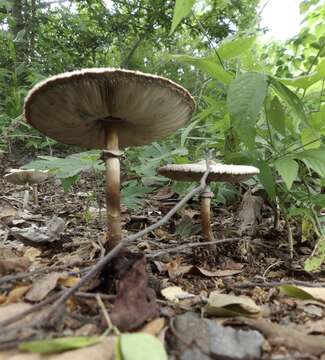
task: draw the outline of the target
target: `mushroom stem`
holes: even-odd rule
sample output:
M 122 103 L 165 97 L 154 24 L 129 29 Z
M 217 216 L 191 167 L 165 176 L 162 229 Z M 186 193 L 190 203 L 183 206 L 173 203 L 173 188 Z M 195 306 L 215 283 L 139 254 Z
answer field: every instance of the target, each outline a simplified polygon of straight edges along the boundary
M 213 192 L 211 192 L 210 186 L 206 186 L 205 190 L 202 192 L 200 197 L 201 203 L 201 217 L 202 231 L 204 236 L 208 241 L 212 241 L 214 238 L 211 227 L 211 221 L 210 223 L 211 215 L 211 199 L 213 196 Z
M 28 186 L 27 190 L 26 188 L 24 192 L 23 205 L 23 210 L 26 210 L 28 207 L 29 197 L 29 185 L 26 186 Z
M 120 172 L 119 149 L 118 134 L 116 128 L 112 126 L 107 128 L 106 135 L 106 151 L 104 156 L 106 165 L 106 203 L 107 211 L 108 229 L 107 238 L 108 242 L 106 248 L 110 249 L 117 245 L 121 239 L 121 227 L 120 204 Z
M 37 207 L 38 203 L 38 186 L 39 185 L 35 184 L 33 186 L 33 199 L 34 205 L 36 205 Z

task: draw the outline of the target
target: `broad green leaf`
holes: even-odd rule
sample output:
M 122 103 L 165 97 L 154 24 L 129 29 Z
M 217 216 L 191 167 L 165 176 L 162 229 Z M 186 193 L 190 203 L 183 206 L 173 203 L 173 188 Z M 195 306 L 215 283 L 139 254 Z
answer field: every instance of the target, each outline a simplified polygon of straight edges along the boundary
M 286 78 L 284 78 L 278 79 L 284 84 L 298 88 L 301 88 L 306 89 L 318 81 L 325 79 L 325 59 L 323 59 L 315 68 L 315 70 L 311 74 L 290 79 Z
M 304 145 L 304 149 L 307 150 L 312 149 L 316 149 L 320 147 L 321 145 L 321 141 L 320 134 L 316 132 L 313 128 L 303 128 L 301 131 L 300 135 L 302 144 Z
M 255 166 L 259 168 L 260 172 L 258 176 L 262 184 L 265 189 L 271 200 L 275 200 L 276 196 L 275 183 L 272 171 L 268 163 L 263 160 L 258 160 L 255 165 Z
M 239 55 L 248 50 L 251 48 L 255 41 L 255 36 L 230 36 L 223 40 L 219 46 L 217 50 L 218 53 L 222 60 L 227 59 L 228 59 L 239 56 Z
M 313 149 L 304 151 L 294 155 L 295 158 L 298 159 L 302 160 L 306 165 L 316 172 L 322 177 L 325 177 L 325 148 L 321 148 L 317 149 Z
M 62 185 L 64 192 L 67 193 L 73 184 L 78 180 L 79 176 L 79 174 L 76 174 L 76 175 L 69 177 L 64 178 L 60 178 L 60 181 Z
M 269 75 L 269 79 L 270 83 L 275 91 L 282 100 L 286 102 L 289 107 L 293 112 L 297 118 L 301 121 L 305 123 L 307 122 L 305 113 L 302 101 L 298 98 L 299 97 L 278 80 L 270 76 Z
M 267 83 L 266 78 L 263 74 L 252 72 L 248 72 L 238 76 L 236 79 L 232 81 L 229 87 L 227 99 L 227 106 L 229 111 L 232 124 L 234 128 L 246 146 L 252 149 L 255 145 L 255 125 L 263 104 L 267 91 Z
M 174 12 L 171 29 L 170 31 L 170 35 L 174 32 L 176 28 L 183 19 L 189 15 L 196 0 L 176 0 L 176 3 L 174 8 Z
M 121 356 L 122 360 L 167 360 L 167 355 L 165 350 L 161 342 L 155 337 L 149 334 L 143 333 L 134 333 L 132 334 L 121 334 L 119 341 L 119 349 Z
M 148 187 L 149 186 L 144 186 L 136 181 L 132 181 L 122 188 L 121 193 L 121 200 L 123 204 L 124 205 L 130 209 L 140 208 L 147 205 L 144 203 L 143 196 L 146 194 L 152 191 L 152 188 Z
M 196 67 L 208 75 L 221 82 L 227 85 L 231 82 L 233 78 L 232 74 L 223 69 L 217 57 L 213 57 L 199 58 L 193 57 L 186 55 L 171 55 L 172 58 L 179 61 L 183 63 L 190 64 Z
M 298 163 L 294 160 L 291 158 L 283 158 L 276 160 L 274 164 L 276 169 L 283 179 L 289 191 L 291 187 L 293 182 L 296 178 L 298 173 L 299 167 Z
M 60 352 L 73 349 L 76 349 L 93 345 L 97 343 L 102 339 L 98 336 L 94 336 L 92 337 L 72 337 L 58 338 L 49 340 L 45 340 L 26 342 L 19 345 L 20 350 L 28 351 L 36 353 L 47 353 Z
M 278 287 L 282 293 L 283 293 L 291 297 L 297 298 L 301 300 L 307 300 L 314 299 L 313 296 L 304 290 L 294 285 L 289 284 L 279 285 Z
M 279 132 L 281 135 L 285 136 L 285 113 L 283 108 L 277 96 L 276 95 L 268 105 L 267 103 L 266 110 L 266 115 L 267 119 L 275 130 Z

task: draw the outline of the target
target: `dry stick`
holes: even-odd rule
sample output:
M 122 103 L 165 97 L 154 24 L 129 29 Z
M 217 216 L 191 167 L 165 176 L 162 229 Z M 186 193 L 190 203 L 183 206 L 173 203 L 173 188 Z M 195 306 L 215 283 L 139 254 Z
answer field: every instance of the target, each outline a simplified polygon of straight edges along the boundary
M 137 233 L 124 238 L 106 255 L 83 277 L 81 278 L 79 282 L 72 287 L 66 290 L 62 295 L 52 306 L 45 317 L 40 320 L 35 321 L 31 326 L 38 326 L 51 317 L 64 304 L 66 300 L 74 294 L 78 289 L 84 285 L 91 279 L 101 270 L 103 269 L 108 262 L 112 259 L 128 244 L 158 228 L 166 224 L 173 215 L 182 207 L 195 195 L 203 191 L 206 186 L 206 181 L 211 168 L 207 162 L 207 169 L 200 181 L 200 185 L 192 190 L 182 199 L 161 219 L 156 223 Z M 21 314 L 15 315 L 15 322 L 23 318 L 25 316 L 18 316 Z M 13 322 L 11 317 L 5 321 Z
M 177 247 L 164 249 L 163 250 L 159 250 L 155 253 L 146 255 L 147 258 L 154 258 L 163 255 L 168 254 L 166 253 L 178 252 L 184 249 L 192 248 L 194 247 L 207 246 L 215 244 L 219 245 L 220 244 L 226 243 L 235 242 L 243 240 L 249 240 L 252 238 L 245 238 L 242 237 L 238 238 L 228 238 L 220 240 L 216 240 L 203 242 L 197 242 L 184 244 Z

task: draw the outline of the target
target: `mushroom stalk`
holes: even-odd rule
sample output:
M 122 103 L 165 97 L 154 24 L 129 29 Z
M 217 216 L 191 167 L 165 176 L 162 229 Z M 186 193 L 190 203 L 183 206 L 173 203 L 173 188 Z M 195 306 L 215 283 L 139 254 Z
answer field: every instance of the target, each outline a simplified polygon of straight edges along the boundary
M 201 205 L 201 215 L 202 231 L 204 236 L 208 241 L 212 241 L 214 238 L 211 227 L 211 222 L 210 224 L 211 216 L 211 199 L 213 196 L 213 192 L 211 192 L 210 186 L 206 186 L 205 190 L 201 193 L 200 199 Z
M 33 199 L 34 205 L 36 205 L 37 207 L 38 203 L 38 186 L 39 185 L 35 184 L 33 186 Z
M 28 208 L 29 196 L 29 188 L 27 188 L 27 190 L 26 188 L 24 192 L 23 205 L 23 210 L 26 210 Z M 28 185 L 27 185 L 28 187 L 30 186 Z
M 108 242 L 107 247 L 110 249 L 117 245 L 121 239 L 121 227 L 120 204 L 120 172 L 119 149 L 118 134 L 116 128 L 112 126 L 107 128 L 106 135 L 106 151 L 104 156 L 106 165 L 106 201 L 108 225 L 108 232 L 107 236 Z

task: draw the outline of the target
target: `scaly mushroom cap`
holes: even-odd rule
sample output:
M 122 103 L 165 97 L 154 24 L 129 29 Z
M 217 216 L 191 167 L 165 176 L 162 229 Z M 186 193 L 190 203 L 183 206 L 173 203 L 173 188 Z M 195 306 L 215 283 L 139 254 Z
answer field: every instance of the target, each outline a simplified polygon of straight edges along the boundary
M 107 127 L 114 126 L 118 132 L 120 147 L 145 144 L 164 137 L 172 133 L 189 121 L 195 108 L 195 103 L 188 91 L 175 83 L 165 78 L 134 71 L 105 68 L 95 68 L 65 73 L 51 77 L 37 85 L 30 91 L 25 101 L 24 112 L 27 122 L 47 136 L 63 143 L 77 145 L 88 148 L 105 148 L 105 132 Z
M 8 174 L 4 175 L 4 179 L 10 183 L 14 184 L 15 185 L 24 185 L 28 183 L 29 185 L 37 184 L 47 179 L 49 175 L 47 171 L 43 171 L 31 169 L 27 170 L 21 169 L 12 169 Z
M 214 181 L 238 182 L 253 176 L 259 173 L 259 169 L 252 166 L 219 164 L 212 161 L 210 161 L 210 170 L 207 181 L 209 182 Z M 174 180 L 183 181 L 199 181 L 202 177 L 206 170 L 206 161 L 201 162 L 192 164 L 172 164 L 161 167 L 158 169 L 158 173 L 164 176 Z

